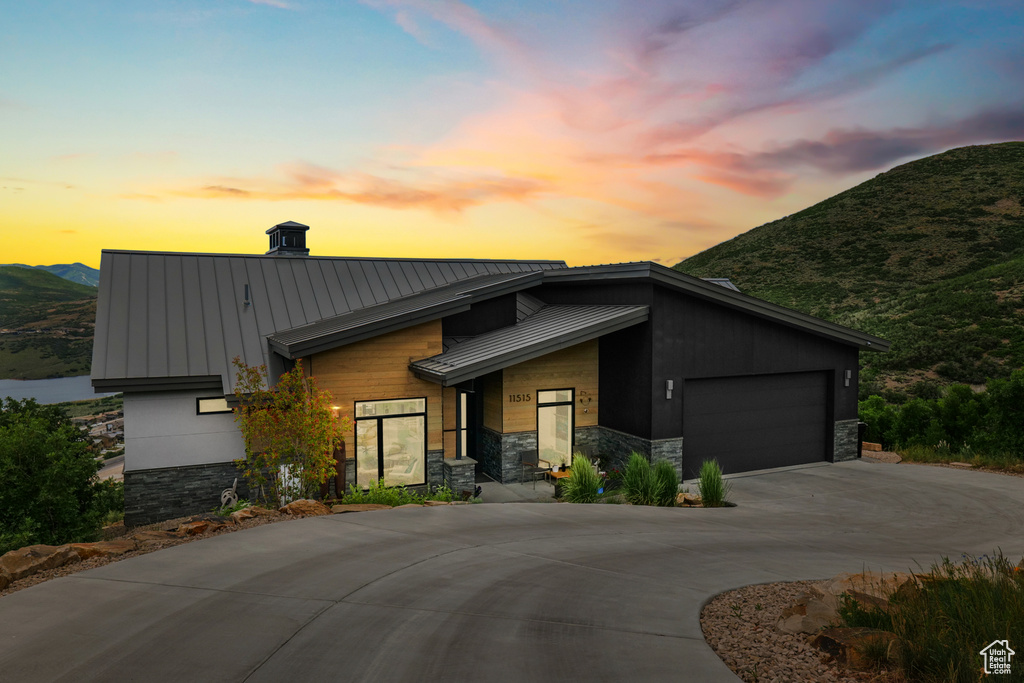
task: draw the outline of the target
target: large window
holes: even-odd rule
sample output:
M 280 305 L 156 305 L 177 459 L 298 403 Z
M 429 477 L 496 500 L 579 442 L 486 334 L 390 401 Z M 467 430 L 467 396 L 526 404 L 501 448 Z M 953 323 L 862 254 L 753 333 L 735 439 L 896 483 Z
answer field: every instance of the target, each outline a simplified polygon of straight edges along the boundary
M 572 455 L 574 419 L 573 410 L 573 389 L 558 389 L 537 391 L 537 433 L 539 458 L 553 464 L 570 464 Z
M 417 485 L 426 483 L 426 398 L 359 402 L 355 403 L 356 471 L 356 482 L 365 489 L 382 477 L 386 485 Z

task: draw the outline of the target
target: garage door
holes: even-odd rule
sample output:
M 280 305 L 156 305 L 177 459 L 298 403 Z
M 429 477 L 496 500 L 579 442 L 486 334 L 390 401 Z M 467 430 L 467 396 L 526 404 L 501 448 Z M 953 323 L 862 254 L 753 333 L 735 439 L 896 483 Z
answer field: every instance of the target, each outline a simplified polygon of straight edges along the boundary
M 694 477 L 704 459 L 716 458 L 726 473 L 731 473 L 814 462 L 826 459 L 826 434 L 827 379 L 824 372 L 815 372 L 696 380 L 687 380 L 684 384 L 684 417 L 683 434 L 684 477 Z

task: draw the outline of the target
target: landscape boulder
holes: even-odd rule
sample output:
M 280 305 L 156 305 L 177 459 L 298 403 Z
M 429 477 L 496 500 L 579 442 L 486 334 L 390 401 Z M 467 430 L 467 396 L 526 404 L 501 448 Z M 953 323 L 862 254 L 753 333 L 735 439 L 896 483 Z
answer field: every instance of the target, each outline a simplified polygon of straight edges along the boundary
M 230 517 L 235 524 L 245 520 L 257 517 L 259 515 L 251 508 L 244 508 L 231 513 Z
M 280 512 L 291 515 L 298 515 L 311 516 L 331 514 L 331 509 L 318 501 L 307 499 L 300 499 L 291 502 L 279 509 Z
M 812 634 L 837 621 L 841 594 L 846 593 L 856 600 L 862 608 L 887 610 L 890 597 L 899 590 L 907 590 L 916 585 L 912 574 L 900 572 L 879 573 L 869 572 L 844 573 L 827 580 L 813 584 L 788 607 L 784 609 L 776 625 L 780 631 L 793 634 L 803 633 Z
M 678 493 L 676 499 L 677 506 L 686 506 L 690 507 L 702 505 L 701 499 L 699 495 L 688 493 Z
M 137 549 L 137 545 L 135 541 L 130 539 L 121 539 L 117 540 L 111 540 L 92 543 L 73 543 L 71 546 L 82 560 L 96 557 L 112 557 L 119 556 Z
M 897 638 L 894 633 L 870 628 L 858 627 L 856 628 L 832 628 L 822 631 L 811 640 L 811 645 L 825 653 L 840 663 L 855 669 L 865 669 L 874 666 L 879 660 L 888 661 L 893 657 L 893 649 Z
M 841 574 L 819 585 L 825 593 L 834 599 L 835 609 L 838 609 L 840 595 L 846 593 L 856 600 L 863 609 L 878 608 L 887 611 L 889 598 L 896 592 L 906 585 L 914 584 L 914 577 L 910 573 L 898 572 L 877 573 L 869 571 L 851 574 Z
M 234 524 L 233 518 L 227 517 L 223 517 L 215 515 L 198 515 L 189 519 L 178 527 L 178 533 L 185 535 L 192 536 L 220 530 Z
M 4 570 L 0 568 L 0 591 L 5 590 L 12 582 L 10 575 Z
M 815 633 L 831 623 L 837 617 L 837 603 L 833 596 L 827 594 L 819 587 L 812 585 L 808 590 L 798 596 L 794 604 L 784 609 L 777 623 L 777 628 L 783 632 L 793 634 L 803 633 L 808 634 Z
M 175 531 L 157 530 L 141 530 L 133 533 L 130 537 L 139 543 L 152 543 L 176 540 L 180 539 L 182 535 Z
M 5 571 L 13 582 L 37 572 L 55 568 L 71 562 L 77 562 L 81 559 L 75 550 L 67 545 L 58 546 L 44 545 L 34 545 L 11 551 L 0 557 L 0 570 Z

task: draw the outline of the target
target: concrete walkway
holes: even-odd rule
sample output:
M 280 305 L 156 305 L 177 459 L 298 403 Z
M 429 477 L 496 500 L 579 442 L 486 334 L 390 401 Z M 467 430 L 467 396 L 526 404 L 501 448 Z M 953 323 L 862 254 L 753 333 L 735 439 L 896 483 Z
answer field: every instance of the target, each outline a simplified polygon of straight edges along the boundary
M 203 540 L 42 584 L 0 599 L 0 671 L 6 681 L 331 681 L 565 681 L 736 681 L 704 641 L 699 627 L 699 608 L 718 592 L 752 583 L 818 578 L 861 569 L 901 570 L 927 566 L 942 556 L 989 553 L 998 546 L 1016 560 L 1024 550 L 1024 479 L 957 470 L 860 461 L 734 479 L 733 498 L 740 506 L 726 509 L 661 509 L 611 505 L 491 504 L 406 509 L 303 519 Z

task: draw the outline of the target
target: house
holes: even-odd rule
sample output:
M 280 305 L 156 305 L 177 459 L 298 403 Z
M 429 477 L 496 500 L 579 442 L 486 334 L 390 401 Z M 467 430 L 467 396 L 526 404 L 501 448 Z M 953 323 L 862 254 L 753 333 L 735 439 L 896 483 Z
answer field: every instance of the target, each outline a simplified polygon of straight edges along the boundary
M 613 466 L 634 451 L 670 460 L 684 478 L 693 476 L 704 459 L 717 458 L 727 473 L 857 457 L 857 381 L 859 349 L 887 351 L 887 341 L 745 295 L 726 282 L 707 282 L 652 263 L 631 263 L 570 268 L 558 261 L 532 261 L 339 258 L 310 256 L 305 244 L 307 226 L 289 221 L 270 228 L 270 250 L 263 256 L 103 251 L 92 377 L 96 391 L 124 391 L 126 518 L 133 525 L 213 507 L 238 474 L 231 462 L 245 453 L 230 407 L 234 401 L 234 356 L 251 365 L 266 364 L 275 378 L 299 358 L 355 426 L 347 439 L 347 480 L 363 486 L 381 477 L 391 484 L 415 486 L 471 483 L 477 470 L 501 482 L 519 481 L 522 455 L 538 452 L 544 459 L 568 458 L 575 448 L 589 449 Z

